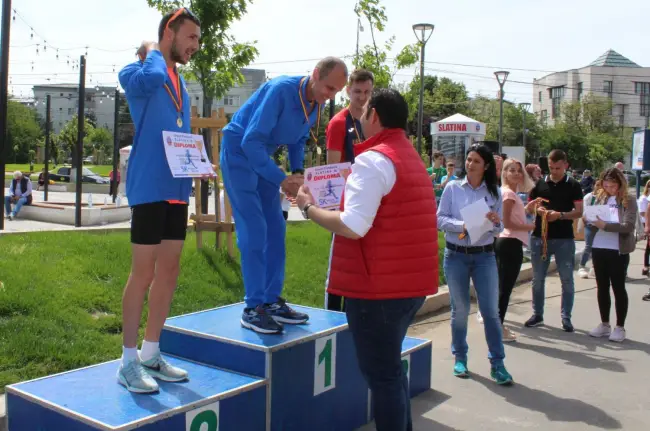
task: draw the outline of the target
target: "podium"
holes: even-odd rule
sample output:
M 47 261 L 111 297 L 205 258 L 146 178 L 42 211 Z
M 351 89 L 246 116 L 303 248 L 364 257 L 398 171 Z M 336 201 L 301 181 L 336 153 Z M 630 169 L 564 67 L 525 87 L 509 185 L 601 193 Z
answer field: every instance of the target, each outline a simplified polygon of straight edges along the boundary
M 118 360 L 6 387 L 9 431 L 52 430 L 147 430 L 226 431 L 232 430 L 261 431 L 323 430 L 352 431 L 368 423 L 373 417 L 371 393 L 358 367 L 353 341 L 344 313 L 293 305 L 294 309 L 310 314 L 309 323 L 302 325 L 286 325 L 282 335 L 259 334 L 241 327 L 240 319 L 245 304 L 239 303 L 167 319 L 159 345 L 163 354 L 173 364 L 188 370 L 190 381 L 173 383 L 160 382 L 160 392 L 152 395 L 132 394 L 116 382 Z M 431 387 L 431 341 L 406 337 L 402 349 L 403 362 L 410 384 L 410 395 L 414 397 Z

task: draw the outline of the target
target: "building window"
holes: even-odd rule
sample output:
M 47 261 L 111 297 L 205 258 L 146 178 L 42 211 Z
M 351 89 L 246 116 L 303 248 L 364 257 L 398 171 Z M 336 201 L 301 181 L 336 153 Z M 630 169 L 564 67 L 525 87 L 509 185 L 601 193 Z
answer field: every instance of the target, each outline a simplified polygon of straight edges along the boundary
M 611 81 L 604 81 L 604 85 L 603 90 L 607 95 L 611 100 L 613 96 L 613 82 Z
M 635 82 L 635 94 L 638 94 L 640 97 L 640 116 L 645 117 L 650 117 L 650 83 L 646 82 Z
M 538 96 L 538 101 L 541 102 L 542 102 L 542 91 L 539 91 Z
M 74 113 L 74 108 L 68 108 L 68 115 L 73 115 Z
M 86 96 L 86 102 L 92 102 L 92 96 Z
M 223 100 L 223 104 L 226 106 L 239 106 L 240 101 L 240 97 L 238 96 L 225 96 Z
M 583 83 L 581 82 L 580 81 L 577 85 L 577 96 L 578 100 L 580 100 L 582 99 L 583 91 Z
M 552 110 L 551 115 L 553 119 L 559 118 L 560 114 L 560 108 L 565 91 L 565 87 L 554 87 L 549 90 L 552 103 Z
M 546 125 L 547 124 L 548 114 L 547 110 L 543 110 L 542 109 L 540 118 L 542 123 L 542 124 Z
M 624 126 L 625 122 L 625 115 L 626 105 L 618 105 L 619 121 L 619 126 Z

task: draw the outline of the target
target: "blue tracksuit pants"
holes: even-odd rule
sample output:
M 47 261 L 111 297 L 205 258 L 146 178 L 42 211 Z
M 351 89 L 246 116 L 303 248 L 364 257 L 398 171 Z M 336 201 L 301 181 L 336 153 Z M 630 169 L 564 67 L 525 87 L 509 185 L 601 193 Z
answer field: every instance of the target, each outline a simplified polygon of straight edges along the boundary
M 229 150 L 228 139 L 238 139 L 224 134 L 220 159 L 223 183 L 232 206 L 238 245 L 241 255 L 241 267 L 245 290 L 245 300 L 247 307 L 255 307 L 264 303 L 275 303 L 282 291 L 285 274 L 285 246 L 286 224 L 281 207 L 279 187 L 264 179 L 255 173 L 243 155 Z

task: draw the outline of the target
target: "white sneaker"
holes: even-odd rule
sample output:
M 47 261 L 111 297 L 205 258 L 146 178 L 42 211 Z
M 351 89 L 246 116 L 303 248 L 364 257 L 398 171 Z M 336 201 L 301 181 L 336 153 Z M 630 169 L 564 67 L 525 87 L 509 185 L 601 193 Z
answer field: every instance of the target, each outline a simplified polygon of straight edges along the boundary
M 587 279 L 589 276 L 589 274 L 586 268 L 587 267 L 580 267 L 578 271 L 578 276 L 583 279 Z
M 609 336 L 611 332 L 611 326 L 600 323 L 596 328 L 589 332 L 589 335 L 596 338 L 605 337 Z
M 625 340 L 626 336 L 626 331 L 623 327 L 617 326 L 616 326 L 612 332 L 609 338 L 610 341 L 617 342 L 621 342 Z
M 138 360 L 131 360 L 125 364 L 121 364 L 117 374 L 118 382 L 127 388 L 130 392 L 139 393 L 151 393 L 159 391 L 159 387 L 155 380 L 145 370 Z
M 509 329 L 505 327 L 503 327 L 503 342 L 515 342 L 517 338 L 516 334 L 512 331 Z
M 595 278 L 595 272 L 593 267 L 592 267 L 589 272 L 588 277 L 591 278 Z
M 478 311 L 476 317 L 477 320 L 479 324 L 483 324 L 484 322 L 483 318 L 480 311 Z

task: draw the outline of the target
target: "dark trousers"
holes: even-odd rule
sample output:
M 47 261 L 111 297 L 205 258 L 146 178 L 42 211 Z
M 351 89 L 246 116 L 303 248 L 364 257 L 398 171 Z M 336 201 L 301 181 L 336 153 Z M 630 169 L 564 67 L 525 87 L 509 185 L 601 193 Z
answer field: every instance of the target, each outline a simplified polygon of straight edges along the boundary
M 401 362 L 401 347 L 409 326 L 418 310 L 424 302 L 424 297 L 403 299 L 383 300 L 370 300 L 346 298 L 346 313 L 349 326 L 354 341 L 359 367 L 372 392 L 372 399 L 377 431 L 412 431 L 412 425 L 408 379 Z
M 345 312 L 346 310 L 346 306 L 345 308 L 346 302 L 343 296 L 335 295 L 336 294 L 327 293 L 326 308 L 329 310 L 334 311 Z
M 646 242 L 646 245 L 644 257 L 644 267 L 648 268 L 649 266 L 650 268 L 650 237 L 649 237 Z
M 517 280 L 523 261 L 523 244 L 519 239 L 513 238 L 498 238 L 496 241 L 495 253 L 497 264 L 499 283 L 499 316 L 502 324 L 504 321 L 511 294 Z
M 616 250 L 594 248 L 592 252 L 593 265 L 595 273 L 597 285 L 597 295 L 599 308 L 602 322 L 606 323 L 610 323 L 610 311 L 611 307 L 610 286 L 614 292 L 617 326 L 624 327 L 626 317 L 628 310 L 628 297 L 625 285 L 626 276 L 630 258 L 629 254 L 621 254 Z

